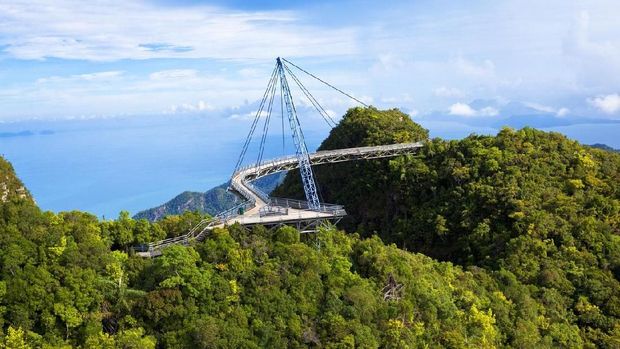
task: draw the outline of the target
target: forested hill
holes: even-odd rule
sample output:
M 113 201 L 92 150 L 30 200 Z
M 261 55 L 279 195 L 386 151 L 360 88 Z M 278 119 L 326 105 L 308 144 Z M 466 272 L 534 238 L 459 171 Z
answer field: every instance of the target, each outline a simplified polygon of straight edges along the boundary
M 146 219 L 153 222 L 161 219 L 169 215 L 177 215 L 187 211 L 197 211 L 213 215 L 230 208 L 236 205 L 239 201 L 238 197 L 232 193 L 226 191 L 227 184 L 222 184 L 203 193 L 197 192 L 185 191 L 162 205 L 139 212 L 132 217 L 135 219 Z
M 465 269 L 385 245 L 376 237 L 365 239 L 333 229 L 302 237 L 294 228 L 286 227 L 271 231 L 258 227 L 250 232 L 238 226 L 217 230 L 192 247 L 173 246 L 157 259 L 142 259 L 133 255 L 131 245 L 182 234 L 204 217 L 189 213 L 179 216 L 169 216 L 156 223 L 132 219 L 124 212 L 114 221 L 99 221 L 94 215 L 78 212 L 53 213 L 41 211 L 27 197 L 13 196 L 0 206 L 0 348 L 280 348 L 299 347 L 330 348 L 380 348 L 457 347 L 488 348 L 506 345 L 531 347 L 534 343 L 549 346 L 559 343 L 571 346 L 583 343 L 575 326 L 565 325 L 553 333 L 555 323 L 540 323 L 542 314 L 539 308 L 523 308 L 522 304 L 536 304 L 523 286 L 516 281 L 509 283 L 498 282 L 498 277 L 480 268 Z M 516 331 L 514 323 L 528 324 L 542 334 Z M 13 175 L 12 171 L 3 169 L 2 175 Z
M 11 195 L 0 206 L 0 348 L 278 348 L 301 347 L 326 348 L 558 348 L 620 348 L 620 239 L 619 154 L 584 147 L 558 134 L 526 129 L 518 131 L 506 129 L 493 137 L 472 136 L 460 141 L 431 140 L 418 156 L 317 167 L 316 172 L 324 200 L 345 204 L 352 216 L 345 226 L 350 232 L 329 228 L 308 236 L 288 227 L 269 231 L 259 227 L 249 230 L 236 226 L 216 230 L 191 247 L 173 246 L 156 259 L 136 258 L 131 246 L 184 233 L 205 216 L 195 213 L 166 217 L 155 223 L 130 218 L 126 211 L 113 221 L 103 221 L 83 212 L 43 213 L 26 195 Z M 350 110 L 324 143 L 323 148 L 427 139 L 427 132 L 401 112 L 358 108 Z M 279 191 L 295 192 L 295 177 L 290 177 Z M 11 167 L 2 167 L 1 178 L 15 178 Z
M 605 150 L 613 152 L 620 152 L 620 150 L 618 149 L 613 148 L 605 144 L 597 143 L 595 144 L 589 145 L 594 148 Z
M 497 282 L 504 284 L 520 283 L 535 302 L 525 308 L 540 310 L 542 322 L 565 334 L 579 335 L 583 342 L 602 347 L 620 347 L 620 154 L 584 146 L 557 133 L 548 133 L 529 128 L 518 130 L 505 128 L 495 136 L 471 136 L 459 141 L 430 140 L 418 155 L 373 162 L 345 163 L 315 168 L 315 177 L 324 201 L 344 204 L 351 217 L 343 224 L 347 230 L 365 236 L 379 235 L 385 242 L 392 242 L 403 249 L 421 252 L 434 258 L 470 267 L 481 267 L 497 276 Z M 374 109 L 353 109 L 322 144 L 321 149 L 381 144 L 403 134 L 401 130 L 386 129 L 380 126 L 394 119 L 394 111 L 385 112 Z M 273 195 L 299 197 L 303 195 L 296 172 L 291 173 Z M 533 324 L 515 323 L 519 330 L 539 337 L 544 332 Z M 420 135 L 419 128 L 407 125 L 410 135 Z M 565 326 L 578 326 L 577 332 Z
M 146 219 L 152 222 L 158 221 L 167 216 L 172 215 L 178 215 L 188 211 L 196 211 L 213 215 L 231 208 L 240 202 L 238 196 L 227 190 L 228 183 L 224 183 L 203 193 L 187 191 L 180 194 L 162 205 L 139 212 L 132 217 L 135 219 Z M 253 184 L 266 193 L 270 193 L 281 183 L 284 178 L 284 173 L 278 173 L 258 179 Z

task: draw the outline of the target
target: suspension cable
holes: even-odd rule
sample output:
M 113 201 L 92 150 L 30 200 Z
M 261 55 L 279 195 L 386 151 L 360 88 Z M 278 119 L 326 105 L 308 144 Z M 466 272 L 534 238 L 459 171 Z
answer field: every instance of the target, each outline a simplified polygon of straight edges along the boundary
M 284 101 L 283 90 L 284 89 L 280 88 L 280 98 L 281 114 L 282 134 L 282 146 L 283 156 L 285 152 L 285 129 L 284 110 Z
M 276 83 L 277 79 L 277 67 L 275 67 L 272 73 L 266 89 L 263 96 L 260 104 L 253 121 L 248 135 L 245 140 L 242 150 L 235 167 L 234 174 L 238 171 L 242 163 L 245 156 L 259 120 L 262 114 L 264 108 L 268 93 L 272 89 L 272 85 Z
M 291 62 L 284 58 L 281 59 L 284 61 L 290 64 L 303 72 L 335 90 L 348 97 L 356 101 L 366 107 L 368 107 L 369 106 L 365 103 L 345 92 L 332 85 L 316 76 L 300 67 Z
M 272 89 L 270 93 L 268 106 L 267 109 L 267 113 L 264 124 L 263 128 L 263 132 L 259 149 L 259 155 L 257 161 L 258 166 L 260 166 L 262 162 L 263 155 L 265 146 L 265 142 L 266 140 L 269 127 L 270 119 L 272 112 L 273 103 L 276 89 L 277 85 L 277 81 L 272 85 Z
M 299 87 L 310 102 L 323 118 L 327 123 L 332 128 L 336 126 L 337 124 L 329 114 L 316 99 L 310 92 L 301 82 L 293 72 L 285 64 L 284 67 Z

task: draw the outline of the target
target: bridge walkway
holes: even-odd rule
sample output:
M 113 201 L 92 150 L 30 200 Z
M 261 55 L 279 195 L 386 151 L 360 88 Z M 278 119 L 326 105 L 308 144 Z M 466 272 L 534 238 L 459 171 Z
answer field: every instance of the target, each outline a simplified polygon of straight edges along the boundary
M 298 200 L 279 198 L 272 198 L 253 185 L 251 181 L 274 173 L 296 169 L 299 165 L 297 156 L 287 156 L 258 164 L 254 164 L 240 169 L 233 174 L 229 188 L 239 194 L 245 201 L 234 207 L 217 215 L 211 220 L 203 220 L 187 233 L 181 236 L 151 243 L 143 250 L 136 253 L 144 257 L 154 257 L 160 255 L 164 248 L 176 244 L 188 245 L 191 241 L 202 240 L 207 233 L 214 229 L 237 223 L 245 226 L 262 225 L 270 227 L 285 225 L 294 225 L 303 232 L 314 231 L 317 227 L 326 222 L 336 223 L 346 215 L 344 206 L 321 203 L 319 209 L 310 209 L 307 202 Z M 413 153 L 423 146 L 422 142 L 351 148 L 316 152 L 309 155 L 312 165 L 316 165 L 349 161 L 384 158 Z

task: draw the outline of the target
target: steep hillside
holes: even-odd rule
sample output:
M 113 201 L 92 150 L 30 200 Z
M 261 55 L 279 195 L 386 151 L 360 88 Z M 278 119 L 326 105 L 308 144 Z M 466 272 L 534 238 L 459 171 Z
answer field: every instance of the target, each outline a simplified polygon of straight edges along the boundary
M 238 197 L 226 190 L 228 184 L 222 184 L 203 193 L 186 191 L 182 193 L 160 206 L 142 211 L 134 215 L 134 219 L 146 219 L 150 221 L 157 221 L 169 215 L 177 215 L 187 211 L 196 211 L 206 213 L 213 215 L 232 207 L 238 203 Z
M 20 179 L 16 175 L 12 165 L 2 157 L 0 157 L 0 201 L 2 203 L 14 200 L 24 200 L 33 201 L 32 197 L 28 190 L 24 186 Z

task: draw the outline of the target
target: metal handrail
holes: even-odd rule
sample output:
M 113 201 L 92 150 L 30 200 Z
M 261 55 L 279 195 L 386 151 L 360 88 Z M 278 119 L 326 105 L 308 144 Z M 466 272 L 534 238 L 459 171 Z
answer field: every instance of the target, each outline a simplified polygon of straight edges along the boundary
M 270 205 L 262 206 L 259 210 L 259 216 L 261 217 L 265 216 L 282 215 L 288 215 L 289 211 L 287 207 L 274 206 Z
M 238 216 L 241 208 L 246 212 L 257 206 L 257 198 L 269 206 L 276 206 L 320 213 L 328 213 L 333 216 L 341 217 L 347 214 L 342 205 L 336 205 L 321 203 L 318 209 L 311 209 L 306 201 L 282 198 L 272 198 L 245 179 L 255 174 L 255 179 L 270 174 L 269 171 L 260 171 L 275 168 L 275 172 L 291 169 L 282 166 L 294 166 L 298 161 L 296 156 L 284 156 L 259 164 L 251 164 L 240 168 L 234 172 L 229 186 L 247 200 L 214 216 L 212 220 L 202 220 L 186 234 L 176 237 L 166 239 L 148 244 L 148 251 L 152 255 L 154 251 L 173 244 L 179 243 L 188 244 L 190 240 L 197 239 L 207 230 L 217 225 L 224 224 L 233 218 Z M 398 155 L 390 152 L 406 149 L 416 149 L 423 146 L 424 142 L 408 143 L 343 149 L 320 151 L 309 155 L 311 161 L 321 162 L 326 159 L 333 162 L 356 160 L 343 158 L 341 156 L 353 155 L 370 156 L 365 159 Z M 279 221 L 289 220 L 293 217 L 285 218 L 279 217 Z
M 328 150 L 319 151 L 311 154 L 309 154 L 311 160 L 332 155 L 348 155 L 372 153 L 381 151 L 385 152 L 393 150 L 409 149 L 422 147 L 425 144 L 422 142 L 416 142 L 412 143 L 401 143 L 388 145 L 370 146 L 363 147 Z M 270 167 L 277 165 L 286 164 L 292 162 L 297 162 L 297 156 L 283 156 L 258 164 L 250 164 L 240 168 L 233 174 L 233 178 L 239 174 L 253 168 L 257 170 Z
M 286 207 L 293 208 L 301 210 L 309 210 L 323 212 L 332 212 L 338 210 L 344 209 L 344 206 L 340 205 L 321 203 L 318 209 L 310 209 L 309 205 L 307 201 L 298 200 L 294 199 L 283 198 L 271 197 L 269 203 L 270 205 Z

